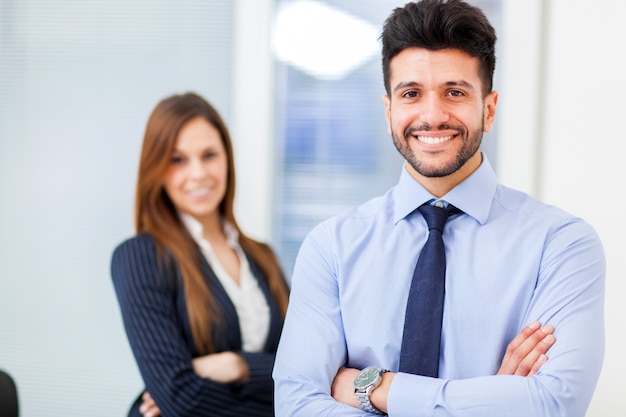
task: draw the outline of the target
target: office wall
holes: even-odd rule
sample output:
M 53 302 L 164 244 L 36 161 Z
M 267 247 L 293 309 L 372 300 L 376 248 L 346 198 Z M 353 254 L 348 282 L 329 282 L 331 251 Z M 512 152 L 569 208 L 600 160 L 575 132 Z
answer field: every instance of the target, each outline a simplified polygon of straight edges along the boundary
M 580 0 L 534 0 L 526 1 L 506 0 L 507 11 L 504 26 L 508 49 L 501 64 L 505 66 L 500 113 L 498 117 L 502 134 L 500 161 L 500 175 L 504 182 L 522 189 L 549 203 L 557 205 L 585 219 L 595 227 L 603 241 L 607 260 L 606 320 L 607 346 L 604 367 L 587 417 L 614 417 L 626 415 L 626 403 L 623 399 L 623 377 L 626 373 L 626 360 L 622 357 L 626 347 L 624 327 L 626 286 L 626 259 L 622 252 L 626 223 L 620 204 L 626 192 L 623 156 L 626 150 L 626 135 L 621 128 L 625 105 L 626 87 L 622 80 L 626 70 L 622 40 L 626 38 L 626 26 L 622 23 L 626 12 L 626 3 L 620 0 L 599 0 L 592 3 Z
M 606 358 L 601 378 L 588 417 L 626 416 L 626 404 L 623 393 L 623 379 L 626 374 L 626 361 L 623 354 L 626 350 L 626 336 L 624 320 L 626 316 L 626 258 L 623 253 L 626 221 L 621 205 L 626 194 L 624 164 L 626 149 L 626 134 L 621 127 L 626 109 L 626 85 L 623 81 L 626 68 L 624 49 L 621 44 L 626 37 L 626 27 L 623 20 L 626 15 L 626 2 L 618 0 L 605 0 L 590 2 L 579 0 L 553 0 L 548 11 L 549 27 L 545 90 L 545 116 L 540 173 L 542 178 L 541 194 L 546 201 L 565 207 L 584 218 L 596 227 L 604 243 L 607 259 L 606 315 L 607 341 Z

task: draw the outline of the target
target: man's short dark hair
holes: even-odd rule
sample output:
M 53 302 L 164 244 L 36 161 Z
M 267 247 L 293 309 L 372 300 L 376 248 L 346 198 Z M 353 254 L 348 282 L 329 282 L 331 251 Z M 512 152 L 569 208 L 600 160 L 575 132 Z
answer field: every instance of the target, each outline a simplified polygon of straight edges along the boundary
M 459 49 L 480 60 L 479 70 L 483 86 L 483 95 L 489 94 L 493 87 L 493 76 L 495 68 L 495 48 L 496 36 L 495 31 L 482 11 L 478 8 L 460 0 L 420 0 L 422 1 L 408 3 L 404 7 L 395 9 L 385 22 L 381 36 L 382 44 L 382 63 L 385 89 L 390 95 L 390 61 L 404 49 L 414 47 L 423 48 L 434 51 L 446 49 Z

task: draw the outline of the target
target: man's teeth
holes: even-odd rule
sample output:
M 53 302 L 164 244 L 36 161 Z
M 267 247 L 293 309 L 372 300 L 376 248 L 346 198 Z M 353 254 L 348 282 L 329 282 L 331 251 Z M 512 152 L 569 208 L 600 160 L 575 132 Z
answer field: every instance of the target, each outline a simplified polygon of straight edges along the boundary
M 449 140 L 454 136 L 452 135 L 448 135 L 450 136 L 436 137 L 418 136 L 418 140 L 427 144 L 438 144 Z

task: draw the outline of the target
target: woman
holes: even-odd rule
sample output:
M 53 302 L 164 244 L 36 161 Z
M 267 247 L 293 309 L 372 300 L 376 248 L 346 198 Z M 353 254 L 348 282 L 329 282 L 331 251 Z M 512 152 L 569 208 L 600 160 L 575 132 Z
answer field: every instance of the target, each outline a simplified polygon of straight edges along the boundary
M 128 339 L 146 388 L 133 404 L 128 416 L 273 416 L 273 387 L 271 372 L 288 298 L 287 287 L 277 259 L 269 246 L 250 239 L 239 228 L 233 214 L 235 175 L 231 140 L 225 124 L 215 109 L 197 94 L 187 93 L 166 98 L 158 104 L 148 120 L 141 155 L 136 192 L 135 215 L 136 236 L 120 244 L 112 255 L 111 273 Z

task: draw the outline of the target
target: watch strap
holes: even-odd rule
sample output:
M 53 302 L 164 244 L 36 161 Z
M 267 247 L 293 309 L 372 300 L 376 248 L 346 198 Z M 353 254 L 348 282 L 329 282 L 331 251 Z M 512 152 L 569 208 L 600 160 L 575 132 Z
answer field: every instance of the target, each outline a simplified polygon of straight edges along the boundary
M 363 411 L 380 415 L 387 415 L 376 408 L 372 405 L 370 399 L 370 395 L 374 388 L 375 388 L 379 385 L 375 386 L 370 386 L 363 390 L 355 390 L 355 395 L 360 404 Z M 389 372 L 389 370 L 383 369 L 379 369 L 381 377 L 384 372 Z
M 361 407 L 364 411 L 380 415 L 384 415 L 384 413 L 374 407 L 371 403 L 369 397 L 369 390 L 366 392 L 358 392 L 354 394 L 357 398 L 359 402 Z

